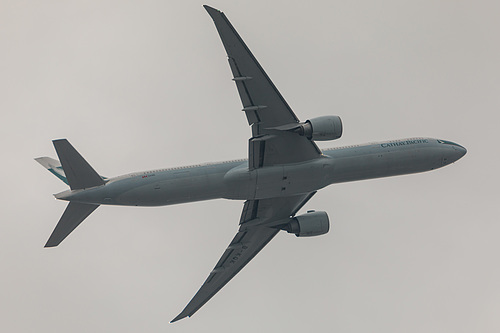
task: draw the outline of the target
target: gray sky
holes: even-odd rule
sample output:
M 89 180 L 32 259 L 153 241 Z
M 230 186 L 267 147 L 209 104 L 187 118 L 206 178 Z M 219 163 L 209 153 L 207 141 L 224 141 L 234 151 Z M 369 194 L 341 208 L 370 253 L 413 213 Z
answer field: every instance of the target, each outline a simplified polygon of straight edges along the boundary
M 243 202 L 220 200 L 157 208 L 101 207 L 56 249 L 42 249 L 66 205 L 51 196 L 66 186 L 31 159 L 40 156 L 56 156 L 50 140 L 67 137 L 98 172 L 109 177 L 133 171 L 246 157 L 249 131 L 215 25 L 198 1 L 0 1 L 0 89 L 2 172 L 0 243 L 0 330 L 7 332 L 136 332 L 255 331 L 410 332 L 497 332 L 500 328 L 499 204 L 499 154 L 497 141 L 500 99 L 499 1 L 259 1 L 215 0 L 209 4 L 224 11 L 300 119 L 329 114 L 341 115 L 345 128 L 343 139 L 320 145 L 324 147 L 426 135 L 458 142 L 469 150 L 459 163 L 430 173 L 336 185 L 320 191 L 304 208 L 328 211 L 332 224 L 330 234 L 304 240 L 282 233 L 196 315 L 172 325 L 168 324 L 184 307 L 203 282 L 236 232 Z

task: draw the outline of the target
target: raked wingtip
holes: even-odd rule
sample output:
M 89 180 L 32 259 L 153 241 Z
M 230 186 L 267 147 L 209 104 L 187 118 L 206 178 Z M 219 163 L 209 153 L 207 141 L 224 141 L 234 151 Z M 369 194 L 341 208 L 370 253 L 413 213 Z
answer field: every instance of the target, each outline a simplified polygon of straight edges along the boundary
M 212 16 L 212 14 L 219 13 L 219 14 L 223 12 L 217 9 L 207 5 L 203 5 L 203 6 L 208 13 Z
M 180 314 L 172 320 L 171 319 L 170 323 L 173 323 L 182 319 L 186 317 L 188 317 L 188 315 L 183 315 L 182 313 Z

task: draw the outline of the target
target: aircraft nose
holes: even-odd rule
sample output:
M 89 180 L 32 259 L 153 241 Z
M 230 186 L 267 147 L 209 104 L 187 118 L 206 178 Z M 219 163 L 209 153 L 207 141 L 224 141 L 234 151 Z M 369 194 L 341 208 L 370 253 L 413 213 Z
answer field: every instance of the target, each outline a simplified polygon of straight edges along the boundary
M 454 153 L 453 154 L 453 158 L 452 156 L 453 162 L 454 162 L 458 160 L 464 156 L 467 152 L 466 148 L 460 145 L 455 145 L 457 146 L 453 146 Z

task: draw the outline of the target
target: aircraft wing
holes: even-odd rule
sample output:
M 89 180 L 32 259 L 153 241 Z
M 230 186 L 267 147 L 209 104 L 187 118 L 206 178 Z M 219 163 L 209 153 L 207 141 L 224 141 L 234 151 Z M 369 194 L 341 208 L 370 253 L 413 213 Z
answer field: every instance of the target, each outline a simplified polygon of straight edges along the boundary
M 227 248 L 204 283 L 196 294 L 180 314 L 170 322 L 177 321 L 186 317 L 191 316 L 209 300 L 235 276 L 247 263 L 255 257 L 280 230 L 278 225 L 287 223 L 290 217 L 295 215 L 300 208 L 316 193 L 312 192 L 308 194 L 276 198 L 256 200 L 247 200 L 244 205 L 240 221 L 240 229 Z
M 279 164 L 300 162 L 316 158 L 322 153 L 314 142 L 295 133 L 275 129 L 281 126 L 297 124 L 299 120 L 266 73 L 224 14 L 218 10 L 208 6 L 204 6 L 207 11 L 213 19 L 228 56 L 229 63 L 245 113 L 249 124 L 252 128 L 252 137 L 249 142 L 249 167 L 252 169 Z

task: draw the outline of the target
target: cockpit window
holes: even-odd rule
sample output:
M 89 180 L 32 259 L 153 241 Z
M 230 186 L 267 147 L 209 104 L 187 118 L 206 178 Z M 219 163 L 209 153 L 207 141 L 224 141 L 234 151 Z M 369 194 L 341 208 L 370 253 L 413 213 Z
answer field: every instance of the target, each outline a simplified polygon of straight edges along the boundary
M 456 146 L 461 147 L 461 146 L 453 142 L 444 140 L 437 140 L 438 143 L 452 145 Z

